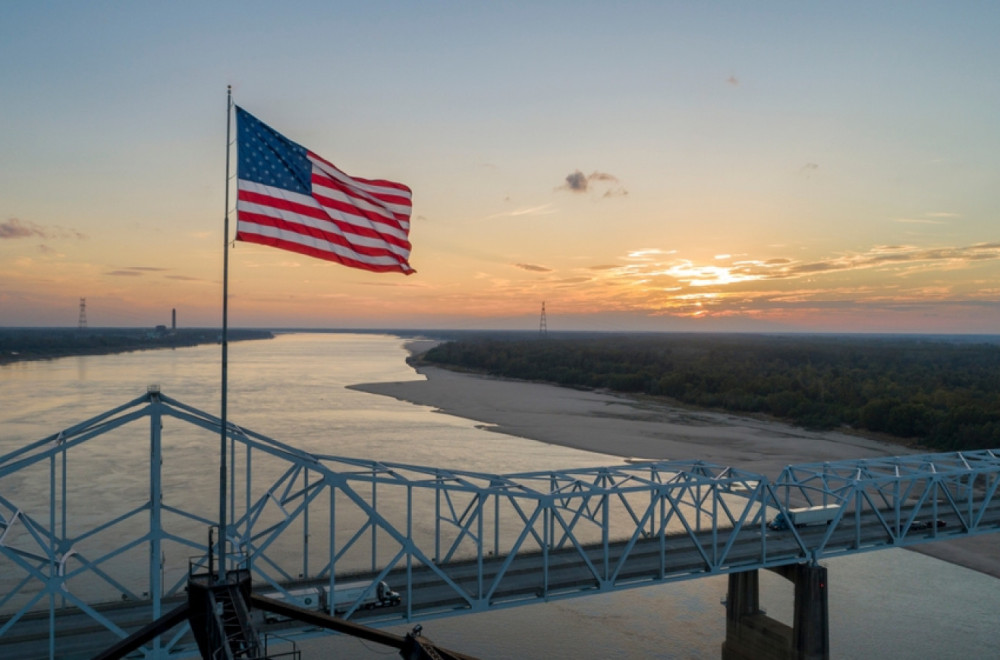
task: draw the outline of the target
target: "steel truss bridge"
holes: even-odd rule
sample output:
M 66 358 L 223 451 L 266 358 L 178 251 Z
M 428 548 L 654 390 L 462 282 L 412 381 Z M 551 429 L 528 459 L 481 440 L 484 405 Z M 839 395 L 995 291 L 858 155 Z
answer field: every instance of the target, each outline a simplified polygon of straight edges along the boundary
M 251 573 L 254 592 L 308 608 L 317 601 L 310 596 L 334 593 L 340 583 L 364 581 L 372 587 L 344 607 L 343 618 L 377 627 L 707 576 L 808 563 L 848 554 L 1000 531 L 1000 451 L 990 450 L 788 466 L 776 479 L 739 469 L 693 461 L 631 462 L 618 466 L 511 474 L 490 474 L 314 454 L 230 423 L 229 528 L 225 530 L 224 567 Z M 219 447 L 220 419 L 151 389 L 144 396 L 0 457 L 0 657 L 88 657 L 160 617 L 184 598 L 188 575 L 207 568 L 210 553 L 208 532 L 218 508 L 218 463 L 204 461 L 205 447 Z M 819 503 L 839 507 L 830 525 L 770 531 L 765 524 L 779 512 Z M 163 658 L 197 654 L 186 623 L 145 645 L 142 656 Z M 380 580 L 400 593 L 399 605 L 366 609 Z M 261 620 L 269 634 L 303 637 L 311 633 L 294 621 Z

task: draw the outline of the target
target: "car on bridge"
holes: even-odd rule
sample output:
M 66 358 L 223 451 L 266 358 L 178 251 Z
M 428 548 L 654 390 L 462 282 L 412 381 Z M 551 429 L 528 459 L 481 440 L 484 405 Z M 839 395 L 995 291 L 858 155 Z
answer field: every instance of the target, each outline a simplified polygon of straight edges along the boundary
M 911 523 L 910 528 L 912 530 L 922 530 L 934 528 L 944 528 L 947 524 L 945 520 L 937 519 L 933 521 L 925 520 L 915 520 Z

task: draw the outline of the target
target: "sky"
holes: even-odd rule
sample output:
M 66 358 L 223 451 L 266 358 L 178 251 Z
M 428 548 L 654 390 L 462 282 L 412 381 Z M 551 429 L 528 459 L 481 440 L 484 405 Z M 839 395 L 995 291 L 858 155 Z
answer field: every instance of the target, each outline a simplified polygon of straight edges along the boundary
M 1000 333 L 1000 3 L 990 2 L 517 2 L 189 2 L 174 2 L 7 2 L 0 31 L 0 326 L 77 326 L 83 298 L 89 327 L 167 325 L 175 308 L 179 326 L 221 326 L 226 237 L 227 84 L 239 106 L 354 176 L 402 181 L 413 189 L 411 274 L 372 273 L 241 241 L 229 247 L 229 323 L 233 327 L 538 329 L 544 302 L 548 330 Z

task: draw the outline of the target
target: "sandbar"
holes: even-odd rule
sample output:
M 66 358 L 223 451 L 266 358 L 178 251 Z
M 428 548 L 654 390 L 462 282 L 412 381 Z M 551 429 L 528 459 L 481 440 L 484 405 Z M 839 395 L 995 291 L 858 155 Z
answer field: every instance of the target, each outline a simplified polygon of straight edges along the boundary
M 391 397 L 478 422 L 491 431 L 626 459 L 699 460 L 759 473 L 775 480 L 786 465 L 903 455 L 915 452 L 907 447 L 880 439 L 836 431 L 815 432 L 779 422 L 671 405 L 663 401 L 457 372 L 420 364 L 414 368 L 424 379 L 354 385 L 352 389 Z M 1000 544 L 993 534 L 915 545 L 909 549 L 1000 578 Z M 438 342 L 414 340 L 405 345 L 414 356 Z

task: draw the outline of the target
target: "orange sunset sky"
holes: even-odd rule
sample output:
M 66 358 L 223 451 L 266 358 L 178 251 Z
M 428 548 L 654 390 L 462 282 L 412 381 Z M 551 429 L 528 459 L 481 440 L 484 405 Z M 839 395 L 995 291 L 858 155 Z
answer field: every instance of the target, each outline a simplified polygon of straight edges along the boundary
M 5 6 L 0 42 L 0 326 L 75 326 L 83 297 L 90 327 L 167 325 L 175 308 L 180 326 L 214 326 L 221 323 L 227 84 L 232 84 L 235 103 L 355 176 L 403 181 L 413 189 L 411 276 L 369 273 L 262 246 L 239 243 L 230 251 L 231 326 L 537 329 L 543 300 L 550 329 L 986 333 L 1000 331 L 1000 74 L 1000 4 L 924 2 L 762 3 L 608 2 L 402 2 L 22 3 Z

